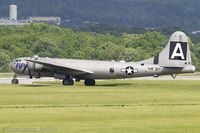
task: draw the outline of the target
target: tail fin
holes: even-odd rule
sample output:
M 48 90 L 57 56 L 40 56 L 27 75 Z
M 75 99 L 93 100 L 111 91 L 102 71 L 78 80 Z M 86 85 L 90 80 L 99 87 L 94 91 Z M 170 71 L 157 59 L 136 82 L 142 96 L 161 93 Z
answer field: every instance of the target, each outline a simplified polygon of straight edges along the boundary
M 141 62 L 148 64 L 158 64 L 159 66 L 166 67 L 177 67 L 182 68 L 186 66 L 191 65 L 191 57 L 189 47 L 188 39 L 185 33 L 181 32 L 182 31 L 178 31 L 174 33 L 173 33 L 170 38 L 166 46 L 161 52 L 160 54 L 150 59 Z

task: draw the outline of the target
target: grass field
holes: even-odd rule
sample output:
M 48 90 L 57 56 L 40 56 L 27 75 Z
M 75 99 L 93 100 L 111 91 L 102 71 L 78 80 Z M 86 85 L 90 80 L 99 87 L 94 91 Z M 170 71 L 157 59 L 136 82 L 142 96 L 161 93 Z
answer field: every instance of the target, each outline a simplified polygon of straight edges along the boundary
M 200 76 L 200 72 L 196 72 L 194 73 L 182 74 L 178 74 L 181 76 Z
M 59 84 L 45 85 L 21 85 L 17 86 L 13 85 L 0 85 L 0 133 L 7 133 L 12 132 L 17 133 L 25 132 L 58 133 L 198 133 L 200 130 L 200 81 L 149 81 L 115 80 L 113 81 L 99 81 L 95 87 L 86 87 L 79 83 L 72 87 L 65 87 Z
M 15 75 L 13 73 L 0 73 L 0 78 L 11 78 Z

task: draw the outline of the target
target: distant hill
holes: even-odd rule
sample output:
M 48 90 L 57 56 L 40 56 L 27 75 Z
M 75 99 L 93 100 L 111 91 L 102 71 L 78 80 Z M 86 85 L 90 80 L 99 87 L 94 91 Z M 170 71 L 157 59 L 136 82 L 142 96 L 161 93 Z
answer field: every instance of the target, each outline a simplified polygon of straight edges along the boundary
M 139 27 L 158 28 L 168 26 L 176 26 L 180 27 L 189 31 L 198 30 L 200 29 L 200 4 L 199 0 L 36 0 L 0 0 L 0 17 L 8 16 L 8 4 L 18 4 L 19 17 L 36 16 L 59 16 L 65 19 L 71 19 L 73 24 L 78 24 L 82 23 L 86 21 L 95 22 L 99 22 L 109 24 L 115 24 L 119 25 L 135 27 Z

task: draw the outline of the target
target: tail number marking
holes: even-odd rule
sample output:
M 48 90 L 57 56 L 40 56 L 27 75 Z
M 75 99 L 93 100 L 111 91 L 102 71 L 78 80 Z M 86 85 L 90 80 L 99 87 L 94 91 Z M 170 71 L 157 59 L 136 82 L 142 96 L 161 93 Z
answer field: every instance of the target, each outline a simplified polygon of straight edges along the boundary
M 170 55 L 169 59 L 172 60 L 186 60 L 187 54 L 187 43 L 183 42 L 170 42 Z

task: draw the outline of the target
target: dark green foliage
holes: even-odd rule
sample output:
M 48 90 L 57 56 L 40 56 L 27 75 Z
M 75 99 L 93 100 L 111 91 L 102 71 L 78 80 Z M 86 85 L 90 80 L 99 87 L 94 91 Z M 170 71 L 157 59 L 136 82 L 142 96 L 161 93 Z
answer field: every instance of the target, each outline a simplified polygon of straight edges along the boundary
M 0 27 L 0 71 L 7 71 L 7 65 L 9 62 L 11 60 L 18 57 L 25 57 L 29 56 L 38 55 L 44 57 L 72 58 L 81 59 L 111 60 L 116 60 L 137 61 L 149 58 L 158 54 L 165 45 L 168 37 L 158 32 L 147 32 L 143 34 L 125 34 L 115 36 L 108 33 L 106 34 L 101 34 L 89 32 L 80 32 L 74 31 L 70 29 L 47 25 L 48 24 L 32 24 L 21 27 Z M 195 65 L 200 67 L 199 63 L 200 55 L 200 45 L 190 45 L 193 52 L 193 58 Z
M 183 30 L 183 28 L 178 27 L 174 26 L 170 26 L 158 28 L 146 28 L 138 27 L 134 27 L 128 26 L 130 27 L 125 26 L 112 24 L 98 23 L 90 23 L 92 24 L 87 24 L 79 28 L 73 28 L 76 30 L 81 31 L 85 31 L 99 33 L 104 34 L 109 33 L 113 35 L 122 35 L 123 33 L 136 34 L 142 34 L 149 31 L 156 31 L 161 33 L 165 35 L 170 35 L 176 31 L 182 31 L 188 34 L 187 31 Z M 200 43 L 200 40 L 198 40 L 199 41 Z
M 10 57 L 2 51 L 0 51 L 0 72 L 4 72 L 9 70 L 8 63 L 9 61 L 10 63 Z
M 86 31 L 98 33 L 104 34 L 109 33 L 113 35 L 122 35 L 123 33 L 136 34 L 140 34 L 144 33 L 148 31 L 152 31 L 149 29 L 140 28 L 132 27 L 134 28 L 123 26 L 116 25 L 112 24 L 114 25 L 110 25 L 103 23 L 94 24 L 96 23 L 92 24 L 90 24 L 84 25 L 84 26 L 77 29 L 75 30 L 82 31 Z

